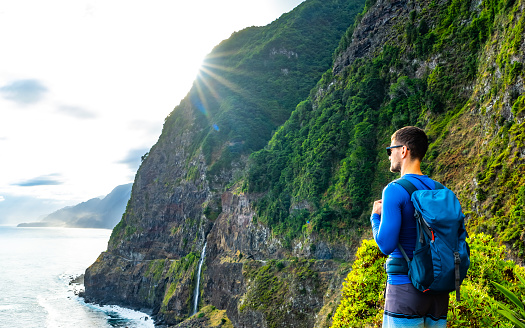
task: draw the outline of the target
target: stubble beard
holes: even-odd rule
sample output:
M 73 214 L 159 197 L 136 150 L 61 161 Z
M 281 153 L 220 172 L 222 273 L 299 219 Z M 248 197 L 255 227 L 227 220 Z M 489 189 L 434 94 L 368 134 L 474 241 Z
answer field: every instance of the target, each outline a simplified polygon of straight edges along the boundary
M 394 173 L 400 173 L 401 171 L 401 163 L 397 162 L 398 163 L 394 162 L 391 162 L 390 171 Z

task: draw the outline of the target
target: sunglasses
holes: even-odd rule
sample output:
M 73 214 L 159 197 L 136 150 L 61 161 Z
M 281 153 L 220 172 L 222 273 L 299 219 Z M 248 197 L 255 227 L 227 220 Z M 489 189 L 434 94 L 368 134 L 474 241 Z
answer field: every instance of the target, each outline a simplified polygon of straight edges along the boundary
M 391 156 L 391 149 L 395 148 L 404 147 L 404 145 L 398 145 L 394 146 L 386 147 L 386 149 L 388 156 Z

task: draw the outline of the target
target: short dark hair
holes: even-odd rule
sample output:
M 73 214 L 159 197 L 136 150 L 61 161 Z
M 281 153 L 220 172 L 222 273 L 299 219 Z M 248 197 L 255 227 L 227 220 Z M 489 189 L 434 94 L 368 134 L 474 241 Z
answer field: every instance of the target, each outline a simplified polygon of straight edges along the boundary
M 402 128 L 398 130 L 392 135 L 392 139 L 396 141 L 397 144 L 406 146 L 410 151 L 410 155 L 412 159 L 418 159 L 421 161 L 425 155 L 428 149 L 428 138 L 425 132 L 421 129 L 417 127 L 412 126 L 408 126 Z

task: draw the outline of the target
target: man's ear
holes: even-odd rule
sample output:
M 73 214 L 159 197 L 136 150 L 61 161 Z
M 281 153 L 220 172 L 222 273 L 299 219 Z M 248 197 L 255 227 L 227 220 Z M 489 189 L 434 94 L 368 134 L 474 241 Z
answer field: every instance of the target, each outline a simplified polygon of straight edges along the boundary
M 408 149 L 405 145 L 403 148 L 402 146 L 401 152 L 402 150 L 401 157 L 402 159 L 403 157 L 403 159 L 408 156 Z

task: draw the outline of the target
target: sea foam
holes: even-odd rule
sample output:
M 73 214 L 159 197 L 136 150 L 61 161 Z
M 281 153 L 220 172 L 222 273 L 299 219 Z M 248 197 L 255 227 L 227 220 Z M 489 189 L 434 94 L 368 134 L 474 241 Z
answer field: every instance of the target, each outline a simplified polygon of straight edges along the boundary
M 83 298 L 79 298 L 79 302 L 93 310 L 103 312 L 108 316 L 108 321 L 110 324 L 120 322 L 126 323 L 126 327 L 141 328 L 155 328 L 154 321 L 148 314 L 130 309 L 121 307 L 116 305 L 101 305 L 89 303 L 86 303 Z

